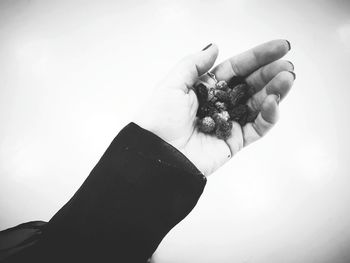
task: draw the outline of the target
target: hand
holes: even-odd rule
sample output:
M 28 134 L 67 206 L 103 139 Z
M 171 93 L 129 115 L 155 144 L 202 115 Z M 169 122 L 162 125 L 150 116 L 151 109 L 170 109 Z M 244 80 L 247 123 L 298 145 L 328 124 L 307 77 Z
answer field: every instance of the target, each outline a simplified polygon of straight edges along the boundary
M 272 40 L 224 61 L 211 70 L 219 81 L 224 80 L 228 82 L 234 76 L 244 76 L 247 83 L 254 88 L 256 92 L 247 103 L 250 108 L 261 111 L 253 123 L 248 123 L 242 127 L 237 123 L 233 122 L 232 134 L 226 141 L 219 139 L 212 135 L 205 134 L 197 130 L 195 125 L 198 102 L 196 95 L 191 87 L 200 79 L 207 82 L 214 81 L 205 74 L 211 69 L 218 55 L 218 49 L 216 45 L 212 45 L 208 48 L 184 58 L 156 88 L 152 95 L 152 103 L 144 106 L 135 121 L 140 126 L 152 132 L 182 152 L 203 174 L 207 176 L 215 171 L 245 146 L 257 140 L 266 134 L 277 121 L 278 117 L 278 102 L 285 97 L 292 85 L 295 78 L 293 63 L 285 60 L 279 60 L 290 50 L 290 44 L 285 40 Z

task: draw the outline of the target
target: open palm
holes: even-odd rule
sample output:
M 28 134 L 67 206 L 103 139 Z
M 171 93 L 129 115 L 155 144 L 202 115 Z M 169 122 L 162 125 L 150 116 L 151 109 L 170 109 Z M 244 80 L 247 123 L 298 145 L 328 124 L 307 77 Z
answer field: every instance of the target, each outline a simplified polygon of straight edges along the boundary
M 292 85 L 295 77 L 293 65 L 289 61 L 280 60 L 290 49 L 289 43 L 284 40 L 272 40 L 224 61 L 209 72 L 214 73 L 217 79 L 228 81 L 235 76 L 242 76 L 250 86 L 254 88 L 256 92 L 247 103 L 249 107 L 260 112 L 253 123 L 248 123 L 242 127 L 237 123 L 233 122 L 232 132 L 230 137 L 225 141 L 217 138 L 213 135 L 209 135 L 198 131 L 195 126 L 198 103 L 197 97 L 192 88 L 197 81 L 203 81 L 209 85 L 213 85 L 214 80 L 208 77 L 205 73 L 209 71 L 214 64 L 218 54 L 218 49 L 214 44 L 205 50 L 189 56 L 182 60 L 158 86 L 152 96 L 153 104 L 145 108 L 136 122 L 142 127 L 154 133 L 178 149 L 190 160 L 207 176 L 215 171 L 226 162 L 243 147 L 260 138 L 278 121 L 278 101 L 286 96 Z

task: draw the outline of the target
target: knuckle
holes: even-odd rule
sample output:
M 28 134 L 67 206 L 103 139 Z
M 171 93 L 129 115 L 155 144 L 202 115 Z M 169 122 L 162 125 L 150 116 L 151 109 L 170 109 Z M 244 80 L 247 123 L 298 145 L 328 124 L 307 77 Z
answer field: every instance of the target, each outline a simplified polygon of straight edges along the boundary
M 240 76 L 240 72 L 239 67 L 238 67 L 236 62 L 234 61 L 236 60 L 229 60 L 230 66 L 234 77 L 235 76 Z

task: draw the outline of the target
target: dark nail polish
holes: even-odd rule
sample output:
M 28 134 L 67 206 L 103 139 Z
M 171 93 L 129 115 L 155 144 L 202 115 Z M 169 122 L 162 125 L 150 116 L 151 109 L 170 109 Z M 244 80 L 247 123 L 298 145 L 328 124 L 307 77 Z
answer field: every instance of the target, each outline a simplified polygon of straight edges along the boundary
M 211 42 L 209 45 L 208 45 L 204 48 L 201 50 L 203 51 L 209 48 L 212 44 Z
M 280 94 L 277 94 L 276 102 L 278 106 L 279 105 L 281 98 Z
M 296 78 L 296 76 L 295 72 L 291 71 L 287 71 L 290 72 L 293 76 L 295 81 Z
M 291 49 L 291 44 L 288 40 L 284 40 L 287 42 L 289 49 L 290 51 Z
M 290 61 L 288 61 L 292 67 L 293 72 L 295 68 L 293 63 Z

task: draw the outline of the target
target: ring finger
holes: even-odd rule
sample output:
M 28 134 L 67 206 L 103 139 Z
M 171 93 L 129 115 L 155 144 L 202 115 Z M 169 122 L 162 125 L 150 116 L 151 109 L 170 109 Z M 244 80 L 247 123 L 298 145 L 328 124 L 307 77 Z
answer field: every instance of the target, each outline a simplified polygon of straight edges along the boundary
M 268 95 L 273 94 L 280 96 L 280 99 L 283 99 L 287 94 L 291 88 L 295 79 L 295 73 L 291 71 L 283 71 L 279 73 L 268 83 L 267 83 L 265 87 L 256 93 L 248 100 L 247 105 L 252 109 L 255 111 L 260 111 L 262 105 Z

